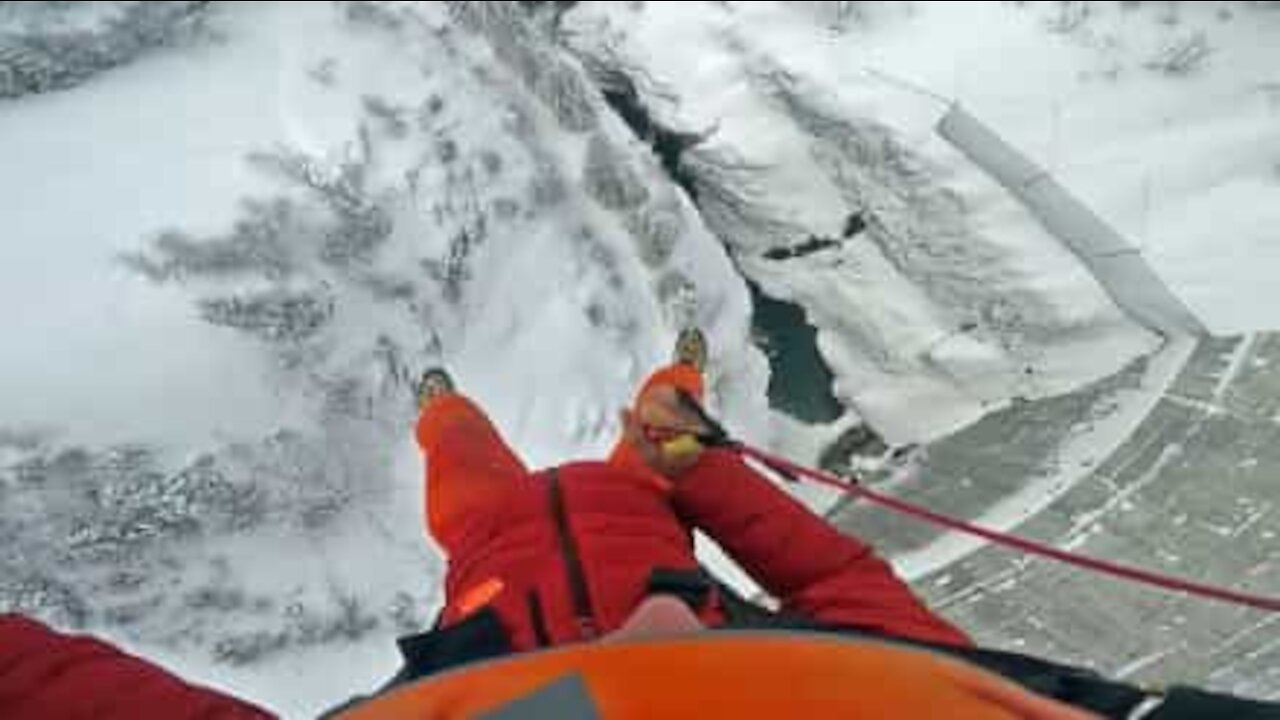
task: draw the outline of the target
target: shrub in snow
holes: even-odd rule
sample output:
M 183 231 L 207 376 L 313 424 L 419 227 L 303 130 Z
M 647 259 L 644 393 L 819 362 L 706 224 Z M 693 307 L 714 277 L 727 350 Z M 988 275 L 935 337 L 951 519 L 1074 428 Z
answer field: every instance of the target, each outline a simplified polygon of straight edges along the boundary
M 623 211 L 635 208 L 648 200 L 649 192 L 643 181 L 624 157 L 619 154 L 602 135 L 597 133 L 589 139 L 583 175 L 583 183 L 588 193 L 603 206 L 614 211 Z
M 657 268 L 665 264 L 671 257 L 674 249 L 685 229 L 685 220 L 673 198 L 666 202 L 654 202 L 646 205 L 627 217 L 627 228 L 638 244 L 640 258 L 649 268 Z
M 610 287 L 614 289 L 621 289 L 624 284 L 624 279 L 618 268 L 618 260 L 613 250 L 599 239 L 590 229 L 584 227 L 578 232 L 574 234 L 572 240 L 576 247 L 578 257 L 585 258 L 602 270 Z
M 682 165 L 691 179 L 692 195 L 708 227 L 732 247 L 741 248 L 768 247 L 787 242 L 796 235 L 797 229 L 771 215 L 768 209 L 767 197 L 755 179 L 768 168 L 734 157 L 728 149 L 711 146 L 696 146 L 685 153 Z
M 146 447 L 115 448 L 97 459 L 91 479 L 90 504 L 73 521 L 74 530 L 69 540 L 71 549 L 89 552 L 96 557 L 138 553 L 145 546 L 160 540 L 170 541 L 195 535 L 205 530 L 223 533 L 256 526 L 265 516 L 266 498 L 259 488 L 252 485 L 230 483 L 210 458 L 203 459 L 175 473 L 161 471 L 153 454 Z
M 334 316 L 334 301 L 324 288 L 308 291 L 273 290 L 241 296 L 205 299 L 198 302 L 201 317 L 211 324 L 241 330 L 270 342 L 297 342 L 308 339 L 323 328 Z
M 863 3 L 844 0 L 813 0 L 808 2 L 793 3 L 799 6 L 806 7 L 819 21 L 828 25 L 831 29 L 839 31 L 845 30 L 851 25 L 864 19 Z
M 1191 75 L 1203 69 L 1213 51 L 1204 32 L 1197 32 L 1171 42 L 1159 51 L 1155 57 L 1145 63 L 1145 67 L 1168 76 L 1178 77 Z
M 505 197 L 500 197 L 493 200 L 490 210 L 493 216 L 500 220 L 513 220 L 519 215 L 521 208 L 519 202 L 513 199 Z
M 65 89 L 82 83 L 101 72 L 132 61 L 151 48 L 211 37 L 203 21 L 206 2 L 145 2 L 83 3 L 97 7 L 77 8 L 81 3 L 50 2 L 6 3 L 9 16 L 16 15 L 24 27 L 18 32 L 0 33 L 0 98 Z
M 659 298 L 664 305 L 671 306 L 676 306 L 696 295 L 696 284 L 686 275 L 678 270 L 670 270 L 662 275 L 658 282 L 656 289 Z
M 598 123 L 597 112 L 591 98 L 592 91 L 580 72 L 550 47 L 548 41 L 539 38 L 526 13 L 514 2 L 468 2 L 460 0 L 448 3 L 453 15 L 465 27 L 486 38 L 496 55 L 520 77 L 526 89 L 541 101 L 554 115 L 562 128 L 571 132 L 584 132 L 594 129 Z
M 399 8 L 391 3 L 381 2 L 377 0 L 347 0 L 340 3 L 344 11 L 347 20 L 354 23 L 362 23 L 386 30 L 396 31 L 402 28 L 407 20 L 407 14 L 404 8 Z
M 124 257 L 125 263 L 152 281 L 212 284 L 212 293 L 196 302 L 201 318 L 214 325 L 236 329 L 276 346 L 280 366 L 319 388 L 317 382 L 350 372 L 352 368 L 326 368 L 325 332 L 339 311 L 339 298 L 358 297 L 413 313 L 415 324 L 426 324 L 428 309 L 417 301 L 420 289 L 403 270 L 381 270 L 374 262 L 394 229 L 390 196 L 375 195 L 367 186 L 367 170 L 373 139 L 363 132 L 357 157 L 331 164 L 286 147 L 250 156 L 251 163 L 276 175 L 307 196 L 245 202 L 242 215 L 225 235 L 198 239 L 174 230 L 156 237 L 148 250 Z M 484 226 L 482 221 L 467 226 L 467 235 L 454 243 L 448 258 L 440 264 L 439 279 L 449 297 L 458 298 L 468 273 L 466 261 L 475 238 L 483 239 Z M 408 112 L 366 97 L 366 109 L 376 122 L 393 123 Z M 372 354 L 378 334 L 372 331 L 364 338 L 351 338 L 351 345 L 366 340 Z M 369 414 L 362 403 L 361 416 Z
M 478 213 L 471 221 L 466 223 L 450 236 L 446 257 L 442 260 L 427 259 L 421 262 L 422 267 L 441 287 L 442 298 L 448 303 L 455 304 L 462 300 L 466 284 L 473 278 L 470 259 L 475 249 L 486 241 L 488 234 L 487 216 Z
M 281 147 L 274 152 L 253 154 L 250 159 L 255 164 L 278 173 L 287 179 L 310 190 L 332 214 L 338 223 L 325 231 L 321 259 L 330 264 L 345 266 L 355 263 L 369 263 L 375 251 L 390 237 L 393 225 L 389 212 L 367 193 L 365 173 L 370 151 L 367 138 L 363 158 L 330 167 L 305 154 Z
M 385 132 L 394 139 L 403 139 L 408 136 L 410 128 L 408 117 L 412 114 L 409 108 L 393 105 L 383 98 L 376 96 L 366 95 L 361 98 L 366 113 L 378 122 Z
M 22 475 L 28 479 L 13 483 L 3 499 L 7 508 L 38 510 L 39 523 L 30 523 L 31 512 L 0 515 L 0 540 L 14 551 L 0 557 L 0 611 L 22 611 L 64 627 L 81 627 L 92 619 L 111 627 L 128 627 L 131 637 L 144 642 L 205 644 L 202 628 L 227 633 L 230 618 L 253 619 L 271 610 L 271 600 L 252 596 L 237 583 L 223 558 L 202 564 L 198 550 L 216 539 L 253 532 L 270 519 L 273 534 L 289 527 L 315 529 L 329 523 L 350 501 L 354 483 L 369 470 L 348 447 L 341 462 L 334 462 L 325 452 L 339 441 L 280 432 L 259 443 L 235 445 L 204 455 L 174 469 L 166 467 L 156 450 L 136 444 L 98 450 L 38 447 L 13 466 L 0 468 L 0 476 Z M 378 621 L 335 589 L 334 608 L 290 625 L 288 642 L 343 642 L 364 632 Z M 271 652 L 277 645 L 261 636 L 242 633 L 229 638 L 220 651 L 228 661 L 247 662 Z M 213 569 L 214 578 L 190 583 L 192 574 L 205 565 Z
M 485 150 L 480 153 L 480 162 L 486 174 L 491 177 L 495 177 L 501 174 L 503 167 L 503 161 L 501 155 L 491 150 Z
M 401 245 L 397 264 L 379 263 L 408 192 L 417 192 L 415 172 L 428 162 L 391 176 L 404 183 L 371 189 L 370 168 L 374 142 L 395 142 L 399 132 L 418 133 L 411 110 L 368 95 L 363 101 L 365 125 L 343 158 L 332 162 L 285 147 L 251 155 L 251 163 L 285 181 L 288 196 L 247 202 L 230 232 L 201 239 L 175 230 L 159 235 L 146 250 L 124 257 L 126 264 L 154 282 L 193 284 L 202 295 L 195 301 L 201 318 L 212 325 L 238 330 L 268 344 L 285 381 L 299 384 L 290 390 L 311 401 L 327 424 L 354 423 L 335 433 L 348 442 L 370 425 L 398 417 L 413 382 L 404 358 L 440 353 L 434 308 L 461 301 L 471 274 L 472 252 L 488 238 L 488 228 L 476 178 L 484 168 L 459 161 L 444 171 L 445 190 L 431 208 L 441 233 L 451 233 L 446 253 L 416 266 L 412 249 Z M 379 436 L 346 448 L 326 444 L 310 450 L 322 461 L 308 485 L 315 493 L 299 493 L 290 504 L 303 527 L 321 527 L 343 513 L 351 498 L 351 488 L 380 477 L 374 469 L 357 478 L 345 468 L 324 466 L 326 459 L 346 455 L 363 463 L 386 446 L 386 427 Z M 415 327 L 415 354 L 389 340 L 386 327 Z M 369 312 L 358 324 L 337 321 Z
M 5 578 L 0 584 L 0 612 L 13 612 L 36 617 L 59 627 L 74 629 L 84 628 L 92 618 L 93 614 L 87 601 L 71 586 L 54 578 L 38 573 L 30 574 L 23 568 L 7 567 L 0 563 L 0 577 Z
M 323 87 L 336 87 L 338 80 L 338 64 L 335 58 L 326 58 L 309 70 L 308 74 L 315 82 Z
M 235 666 L 244 666 L 283 650 L 289 645 L 289 636 L 287 632 L 273 631 L 257 631 L 249 633 L 237 634 L 220 639 L 213 647 L 213 656 L 215 661 Z
M 379 618 L 367 612 L 356 596 L 334 591 L 329 599 L 333 608 L 319 611 L 312 610 L 302 603 L 294 603 L 286 610 L 283 628 L 275 618 L 268 629 L 231 632 L 214 643 L 213 656 L 215 661 L 235 666 L 246 666 L 276 655 L 291 648 L 316 646 L 333 643 L 350 643 L 358 640 L 380 626 Z
M 203 586 L 185 593 L 183 597 L 183 604 L 192 611 L 217 611 L 225 613 L 243 609 L 248 603 L 248 599 L 244 591 L 238 588 L 227 588 L 216 586 Z
M 522 59 L 521 64 L 516 66 L 529 90 L 551 109 L 562 128 L 571 132 L 586 132 L 596 128 L 598 121 L 596 111 L 589 98 L 591 92 L 578 71 L 561 58 L 547 50 L 541 49 Z
M 548 162 L 539 164 L 529 184 L 528 192 L 529 200 L 535 208 L 548 209 L 563 203 L 569 195 L 565 180 L 558 167 Z
M 272 201 L 246 201 L 243 206 L 243 213 L 226 236 L 206 239 L 195 239 L 179 231 L 166 231 L 154 239 L 150 253 L 128 253 L 121 258 L 126 264 L 154 282 L 181 281 L 192 278 L 223 279 L 246 276 L 256 276 L 271 280 L 284 279 L 292 275 L 298 262 L 293 249 L 302 236 L 318 231 L 290 200 L 277 199 Z
M 596 330 L 612 332 L 619 339 L 631 338 L 636 331 L 638 324 L 634 308 L 627 304 L 626 297 L 622 292 L 626 286 L 626 282 L 619 268 L 619 262 L 615 251 L 588 228 L 584 227 L 571 236 L 575 249 L 575 257 L 580 258 L 579 262 L 590 263 L 595 266 L 589 273 L 602 275 L 610 292 L 599 294 L 583 308 L 588 321 Z
M 1053 11 L 1047 23 L 1048 29 L 1053 32 L 1067 34 L 1078 30 L 1094 15 L 1094 8 L 1085 0 L 1067 0 L 1053 3 Z
M 427 625 L 427 619 L 419 613 L 420 608 L 428 603 L 416 599 L 408 593 L 402 591 L 395 594 L 388 610 L 388 615 L 395 628 L 398 635 L 406 635 L 421 632 Z

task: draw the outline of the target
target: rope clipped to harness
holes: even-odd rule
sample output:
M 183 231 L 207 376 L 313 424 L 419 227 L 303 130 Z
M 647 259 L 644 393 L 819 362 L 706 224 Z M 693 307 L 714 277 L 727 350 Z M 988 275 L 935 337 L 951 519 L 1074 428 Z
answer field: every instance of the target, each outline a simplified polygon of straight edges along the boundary
M 706 430 L 694 436 L 703 446 L 726 448 L 760 463 L 790 482 L 799 482 L 801 478 L 832 488 L 902 514 L 951 530 L 971 535 L 1031 555 L 1047 558 L 1093 572 L 1108 575 L 1131 582 L 1273 612 L 1280 612 L 1280 598 L 1251 594 L 1159 573 L 1141 568 L 1074 553 L 1055 547 L 958 519 L 870 489 L 859 484 L 856 479 L 847 479 L 801 465 L 733 439 L 721 424 L 711 417 L 691 395 L 679 392 L 681 405 L 699 418 Z

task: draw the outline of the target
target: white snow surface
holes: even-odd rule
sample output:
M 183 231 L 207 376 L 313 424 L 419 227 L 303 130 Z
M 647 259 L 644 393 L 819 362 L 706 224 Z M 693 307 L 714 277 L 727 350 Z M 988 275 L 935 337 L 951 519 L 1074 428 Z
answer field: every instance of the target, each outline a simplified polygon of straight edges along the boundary
M 811 14 L 785 4 L 746 4 L 711 10 L 699 5 L 651 6 L 626 13 L 621 6 L 593 5 L 570 18 L 585 52 L 642 68 L 654 109 L 667 123 L 691 131 L 709 131 L 708 149 L 764 170 L 753 174 L 755 211 L 781 228 L 752 233 L 733 226 L 724 230 L 741 252 L 744 269 L 770 293 L 800 302 L 821 331 L 821 350 L 837 374 L 837 393 L 894 442 L 921 441 L 960 427 L 1010 397 L 1049 394 L 1114 370 L 1116 361 L 1152 347 L 1104 297 L 1090 277 L 1003 192 L 931 131 L 946 106 L 885 84 L 859 67 L 881 44 L 879 33 L 829 33 Z M 874 243 L 857 238 L 828 255 L 817 254 L 785 264 L 762 261 L 757 254 L 768 246 L 796 244 L 807 236 L 838 237 L 847 214 L 860 209 L 872 216 Z M 1031 290 L 1039 307 L 1003 305 L 1013 288 Z M 912 247 L 921 234 L 940 246 L 933 253 Z M 970 322 L 978 325 L 983 337 L 960 330 Z M 1052 334 L 1050 353 L 1036 333 Z M 961 208 L 954 216 L 947 206 L 957 197 Z M 828 117 L 847 125 L 825 127 Z M 779 99 L 790 91 L 801 100 Z M 806 128 L 807 115 L 821 118 Z
M 225 434 L 260 434 L 288 420 L 291 400 L 272 389 L 263 355 L 248 342 L 200 322 L 181 293 L 149 286 L 115 262 L 115 254 L 135 248 L 141 238 L 169 225 L 209 232 L 229 224 L 239 198 L 268 187 L 242 160 L 246 151 L 284 137 L 279 115 L 261 111 L 260 99 L 275 94 L 273 73 L 252 73 L 254 35 L 270 37 L 273 26 L 256 24 L 243 12 L 224 47 L 167 54 L 71 92 L 31 97 L 0 106 L 0 138 L 4 148 L 0 187 L 5 199 L 6 241 L 0 244 L 0 300 L 8 310 L 0 322 L 6 345 L 0 356 L 0 393 L 5 398 L 4 423 L 58 429 L 87 442 L 106 443 L 156 435 L 194 445 Z M 241 65 L 232 71 L 248 81 L 228 82 L 213 54 L 243 52 Z
M 632 69 L 655 115 L 676 128 L 708 134 L 708 150 L 763 169 L 753 174 L 755 211 L 783 228 L 752 233 L 730 228 L 745 270 L 773 294 L 800 301 L 821 331 L 822 350 L 838 376 L 837 392 L 894 441 L 924 440 L 965 424 L 1008 397 L 1053 394 L 1115 370 L 1115 362 L 1153 348 L 1118 312 L 1082 267 L 1011 198 L 932 131 L 952 102 L 959 102 L 1067 185 L 1142 250 L 1154 267 L 1214 332 L 1234 333 L 1275 327 L 1266 305 L 1280 259 L 1270 239 L 1277 174 L 1273 47 L 1274 13 L 1212 3 L 1164 8 L 1148 3 L 1127 10 L 1114 3 L 1005 4 L 1001 3 L 856 3 L 591 4 L 569 16 L 569 44 L 606 65 Z M 913 233 L 933 231 L 938 261 L 918 254 L 903 267 L 868 243 L 844 243 L 838 251 L 779 264 L 758 259 L 761 246 L 798 243 L 807 236 L 837 237 L 845 212 L 860 207 L 875 215 L 887 235 L 909 244 Z M 861 132 L 872 139 L 860 146 L 864 159 L 892 143 L 902 164 L 923 168 L 930 182 L 914 187 L 914 204 L 891 195 L 893 174 L 851 170 L 841 144 Z M 1147 67 L 1204 37 L 1204 63 L 1184 72 Z M 947 297 L 917 278 L 946 279 L 948 271 L 967 265 L 968 283 Z M 934 192 L 963 206 L 962 223 L 935 222 Z M 806 126 L 797 105 L 845 121 L 845 126 Z M 1011 297 L 1021 290 L 1033 291 L 1036 305 L 1001 306 L 986 296 Z M 964 320 L 981 324 L 978 334 L 957 331 Z M 1212 258 L 1203 257 L 1208 235 L 1215 237 Z M 890 129 L 888 140 L 871 132 L 877 126 Z
M 1101 4 L 1081 21 L 1056 8 L 1002 3 L 586 3 L 565 16 L 566 42 L 581 54 L 632 69 L 653 114 L 674 128 L 709 133 L 701 151 L 755 168 L 727 175 L 756 222 L 704 221 L 594 93 L 586 97 L 595 124 L 573 130 L 490 44 L 439 3 L 213 3 L 207 38 L 155 49 L 65 90 L 0 99 L 0 189 L 7 229 L 0 247 L 0 440 L 0 517 L 34 543 L 0 551 L 0 572 L 33 546 L 50 567 L 17 569 L 89 596 L 100 586 L 56 573 L 62 538 L 29 522 L 77 519 L 58 498 L 21 484 L 18 468 L 77 449 L 108 459 L 127 443 L 154 448 L 169 474 L 211 456 L 234 487 L 265 483 L 265 519 L 243 530 L 186 535 L 141 547 L 141 568 L 164 573 L 176 590 L 140 600 L 93 597 L 82 627 L 289 717 L 307 717 L 379 684 L 397 668 L 393 636 L 426 624 L 439 602 L 439 558 L 421 532 L 421 461 L 409 435 L 412 373 L 443 361 L 533 466 L 604 454 L 616 432 L 616 414 L 646 371 L 664 360 L 676 328 L 691 318 L 708 329 L 714 350 L 713 405 L 740 435 L 811 463 L 839 427 L 807 428 L 765 408 L 766 360 L 752 343 L 744 271 L 770 294 L 803 304 L 837 380 L 836 393 L 891 441 L 924 441 L 961 426 L 1013 399 L 1066 392 L 1156 348 L 1157 340 L 1122 316 L 1083 268 L 1007 195 L 931 131 L 955 98 L 1049 169 L 1142 248 L 1164 280 L 1217 332 L 1276 329 L 1280 164 L 1275 13 L 1238 9 L 1234 20 L 1218 16 L 1219 3 L 1181 3 L 1172 11 Z M 199 240 L 231 237 L 258 204 L 279 198 L 293 209 L 276 227 L 286 269 L 186 267 L 155 285 L 120 258 L 130 252 L 165 259 L 153 241 L 168 229 Z M 282 296 L 312 297 L 329 310 L 319 329 L 286 338 L 206 323 L 199 300 Z M 582 179 L 590 143 L 603 143 L 650 191 L 640 210 L 607 208 Z M 344 221 L 335 189 L 358 175 L 358 209 L 376 208 L 391 228 L 371 249 L 333 260 L 324 242 Z M 776 264 L 760 257 L 766 248 L 839 235 L 849 213 L 861 208 L 875 215 L 883 244 L 853 238 L 834 251 Z M 1167 47 L 1200 31 L 1212 49 L 1202 68 L 1175 75 L 1143 67 Z M 992 521 L 1014 523 L 1065 486 L 1052 478 L 992 510 Z M 669 253 L 655 260 L 631 217 L 648 208 L 675 229 Z M 109 3 L 71 13 L 50 2 L 41 21 L 61 29 L 112 16 Z M 803 124 L 778 98 L 788 92 L 810 111 L 847 123 L 830 135 Z M 849 127 L 866 132 L 874 152 L 867 168 L 839 141 Z M 1078 441 L 1081 454 L 1118 441 L 1131 416 Z M 912 562 L 934 570 L 972 550 L 968 545 L 939 547 Z M 237 590 L 249 600 L 219 602 L 189 599 L 206 587 Z M 20 593 L 0 605 L 62 617 Z M 306 515 L 278 499 L 297 497 L 325 512 Z M 111 620 L 124 608 L 147 607 L 138 621 Z M 312 183 L 279 170 L 292 158 Z M 713 233 L 732 229 L 731 258 Z M 915 195 L 884 190 L 906 177 Z M 819 508 L 833 499 L 816 490 L 805 498 Z
M 273 601 L 265 618 L 246 613 L 190 632 L 160 632 L 160 616 L 126 628 L 101 623 L 100 632 L 191 677 L 232 691 L 291 717 L 306 717 L 379 684 L 396 670 L 395 632 L 383 616 L 400 593 L 414 600 L 409 615 L 420 628 L 439 604 L 439 557 L 421 532 L 421 458 L 411 440 L 411 382 L 417 369 L 442 362 L 485 408 L 531 467 L 605 454 L 617 434 L 616 417 L 645 373 L 665 361 L 680 323 L 695 321 L 711 335 L 715 358 L 712 392 L 728 423 L 768 441 L 764 359 L 748 340 L 748 295 L 721 248 L 698 224 L 672 189 L 666 195 L 678 228 L 668 258 L 647 265 L 622 221 L 589 197 L 579 176 L 586 139 L 558 129 L 554 116 L 499 65 L 484 41 L 458 29 L 441 5 L 228 3 L 213 8 L 216 36 L 189 48 L 163 49 L 67 90 L 0 105 L 0 187 L 6 196 L 11 241 L 3 245 L 3 302 L 22 311 L 3 315 L 3 426 L 53 448 L 145 443 L 179 464 L 191 453 L 241 447 L 279 429 L 319 441 L 311 491 L 350 504 L 320 532 L 274 517 L 277 525 L 183 549 L 179 584 L 200 585 L 200 576 Z M 281 279 L 256 266 L 242 273 L 185 268 L 157 288 L 121 261 L 170 228 L 197 239 L 222 238 L 246 215 L 245 201 L 287 198 L 304 233 L 281 232 L 290 268 Z M 249 157 L 256 152 L 306 159 L 309 177 L 332 180 L 350 163 L 364 171 L 362 194 L 392 219 L 373 261 L 340 266 L 318 259 L 330 202 Z M 294 290 L 318 293 L 332 310 L 324 331 L 293 342 L 254 338 L 203 322 L 194 300 Z M 600 112 L 603 136 L 654 186 L 659 184 L 620 122 Z M 225 662 L 229 652 L 271 645 L 279 627 L 292 625 L 289 650 L 246 662 Z M 306 623 L 335 607 L 351 641 L 326 641 Z M 672 271 L 694 283 L 684 295 L 659 286 Z M 341 600 L 353 592 L 361 606 L 344 626 Z M 372 639 L 361 630 L 361 613 L 384 623 Z M 375 291 L 388 285 L 410 288 L 390 302 Z M 275 472 L 301 472 L 288 461 Z M 369 109 L 389 106 L 394 119 Z

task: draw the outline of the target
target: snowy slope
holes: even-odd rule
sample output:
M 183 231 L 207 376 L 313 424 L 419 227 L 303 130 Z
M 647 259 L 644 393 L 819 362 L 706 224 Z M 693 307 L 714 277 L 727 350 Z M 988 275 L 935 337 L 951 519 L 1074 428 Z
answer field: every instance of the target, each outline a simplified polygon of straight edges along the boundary
M 1014 400 L 1070 391 L 1157 347 L 1159 340 L 1120 313 L 1084 267 L 994 182 L 932 132 L 947 103 L 903 85 L 902 78 L 962 103 L 1055 173 L 1142 248 L 1163 277 L 1216 330 L 1266 329 L 1278 258 L 1266 230 L 1276 211 L 1274 53 L 1264 41 L 1279 15 L 1236 3 L 1182 14 L 1173 26 L 1148 7 L 967 3 L 582 3 L 555 24 L 509 3 L 14 3 L 0 5 L 0 187 L 6 220 L 0 272 L 0 364 L 0 605 L 106 635 L 199 680 L 228 688 L 291 717 L 305 717 L 379 683 L 396 668 L 392 637 L 424 626 L 438 605 L 439 558 L 420 532 L 420 460 L 409 436 L 411 380 L 423 365 L 446 362 L 532 465 L 603 454 L 634 383 L 665 356 L 675 329 L 693 319 L 712 333 L 715 407 L 738 433 L 808 461 L 860 416 L 892 442 L 931 440 Z M 766 357 L 752 342 L 745 275 L 771 295 L 802 304 L 850 413 L 828 427 L 809 427 L 765 408 Z M 696 198 L 665 177 L 658 157 L 600 97 L 601 71 L 625 72 L 658 122 L 701 139 L 684 157 Z M 1212 50 L 1197 71 L 1143 65 L 1186 34 L 1203 31 Z M 1032 487 L 1015 504 L 1049 500 Z
M 566 42 L 600 66 L 632 77 L 659 122 L 706 137 L 686 158 L 688 172 L 709 186 L 734 173 L 751 183 L 728 210 L 708 201 L 711 226 L 732 248 L 743 270 L 772 294 L 800 301 L 821 331 L 822 351 L 836 371 L 838 392 L 892 440 L 932 438 L 1014 396 L 1040 397 L 1104 375 L 1152 345 L 1111 304 L 1084 269 L 1012 197 L 935 133 L 934 124 L 958 101 L 1041 165 L 1125 235 L 1214 332 L 1242 332 L 1275 324 L 1266 308 L 1279 258 L 1270 239 L 1276 179 L 1274 152 L 1257 152 L 1277 141 L 1270 42 L 1277 16 L 1251 4 L 1067 3 L 818 3 L 587 3 L 565 16 Z M 835 239 L 832 249 L 778 262 L 764 252 L 815 238 Z M 868 228 L 843 239 L 847 214 L 857 212 Z M 1207 235 L 1215 237 L 1213 258 L 1202 257 Z
M 248 111 L 264 88 L 216 80 L 204 58 L 216 49 L 205 39 L 194 42 L 186 53 L 166 53 L 162 60 L 126 67 L 109 83 L 87 85 L 71 93 L 34 96 L 0 105 L 0 136 L 6 144 L 0 180 L 5 202 L 7 241 L 0 245 L 0 297 L 6 307 L 23 309 L 4 314 L 5 351 L 0 357 L 0 391 L 5 398 L 5 423 L 63 428 L 90 442 L 113 442 L 162 433 L 197 444 L 238 427 L 250 434 L 271 429 L 287 416 L 289 400 L 276 395 L 262 374 L 267 369 L 256 349 L 231 333 L 214 331 L 194 317 L 181 294 L 150 287 L 113 260 L 116 253 L 135 248 L 141 236 L 173 223 L 208 231 L 231 221 L 238 196 L 267 186 L 243 164 L 242 156 L 258 141 L 272 142 L 281 132 L 271 116 Z M 197 132 L 219 108 L 219 135 Z M 138 412 L 166 405 L 165 411 Z
M 37 612 L 63 625 L 93 628 L 201 678 L 220 681 L 289 715 L 304 716 L 376 684 L 394 670 L 393 636 L 424 625 L 437 603 L 438 558 L 421 533 L 420 461 L 409 437 L 412 378 L 427 363 L 446 362 L 533 465 L 604 453 L 616 433 L 616 414 L 647 369 L 664 360 L 678 324 L 694 320 L 709 329 L 718 356 L 715 388 L 726 416 L 764 435 L 763 360 L 747 339 L 747 293 L 728 261 L 673 190 L 662 187 L 624 131 L 589 95 L 578 99 L 590 126 L 565 130 L 557 114 L 494 59 L 490 45 L 458 27 L 442 5 L 228 3 L 209 9 L 209 35 L 181 47 L 163 47 L 56 93 L 27 96 L 0 107 L 6 153 L 0 183 L 11 203 L 2 283 L 6 305 L 31 309 L 4 317 L 4 376 L 6 396 L 5 536 L 19 539 L 5 554 L 4 605 Z M 620 178 L 651 197 L 625 214 L 605 204 Z M 372 661 L 352 673 L 349 652 L 362 640 Z
M 821 349 L 837 374 L 837 392 L 893 442 L 922 441 L 957 428 L 1012 397 L 1049 395 L 1116 370 L 1116 363 L 1152 348 L 1151 340 L 1114 308 L 1084 269 L 1005 193 L 931 131 L 947 105 L 895 88 L 864 72 L 879 43 L 908 30 L 893 7 L 867 10 L 889 15 L 873 35 L 856 27 L 832 33 L 806 4 L 634 5 L 592 4 L 567 16 L 569 41 L 598 62 L 639 78 L 654 112 L 670 126 L 707 133 L 706 141 L 689 154 L 690 173 L 708 175 L 707 185 L 736 172 L 753 184 L 726 209 L 711 208 L 712 225 L 733 248 L 742 268 L 770 293 L 799 301 L 820 331 Z M 808 238 L 835 239 L 831 249 L 781 261 L 768 258 L 769 249 L 799 245 Z M 866 229 L 846 237 L 849 215 L 856 215 Z

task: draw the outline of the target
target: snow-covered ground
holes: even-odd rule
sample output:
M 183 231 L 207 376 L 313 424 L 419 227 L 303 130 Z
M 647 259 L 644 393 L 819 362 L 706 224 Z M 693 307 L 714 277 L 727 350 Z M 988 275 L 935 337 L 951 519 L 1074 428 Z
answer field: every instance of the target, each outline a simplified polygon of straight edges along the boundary
M 821 332 L 822 350 L 837 372 L 837 392 L 894 441 L 923 440 L 967 422 L 1009 397 L 1049 395 L 1112 372 L 1128 357 L 1150 350 L 1152 344 L 1119 315 L 1082 266 L 1007 193 L 933 131 L 952 103 L 960 103 L 1053 174 L 1128 237 L 1214 332 L 1244 332 L 1272 322 L 1264 308 L 1279 257 L 1270 237 L 1277 160 L 1258 147 L 1277 140 L 1269 42 L 1278 18 L 1260 8 L 1214 4 L 1168 7 L 1158 3 L 1055 3 L 1027 5 L 963 3 L 856 3 L 588 4 L 565 17 L 567 42 L 602 66 L 632 75 L 652 113 L 670 127 L 709 135 L 690 160 L 691 173 L 717 176 L 705 165 L 747 166 L 750 185 L 735 196 L 747 207 L 708 213 L 713 228 L 735 247 L 743 270 L 773 294 L 799 300 Z M 810 237 L 842 239 L 831 249 L 778 263 L 762 256 L 768 248 L 798 245 Z M 1230 215 L 1230 230 L 1212 232 L 1219 249 L 1210 260 L 1201 256 L 1206 230 Z M 847 216 L 859 212 L 868 229 L 853 238 L 841 238 Z
M 685 321 L 697 321 L 712 333 L 715 407 L 738 433 L 808 461 L 859 418 L 894 443 L 930 441 L 1012 401 L 1068 392 L 1158 348 L 1160 340 L 1119 311 L 1083 265 L 1008 194 L 932 128 L 956 99 L 1112 222 L 1213 331 L 1273 330 L 1280 180 L 1280 59 L 1271 43 L 1280 15 L 1259 3 L 581 3 L 558 22 L 506 3 L 309 2 L 131 3 L 0 3 L 0 188 L 6 229 L 0 252 L 0 519 L 0 605 L 103 634 L 187 674 L 301 718 L 375 686 L 396 668 L 392 637 L 424 626 L 438 604 L 439 560 L 421 532 L 420 460 L 409 436 L 411 380 L 423 365 L 444 361 L 533 465 L 603 454 L 616 432 L 615 414 Z M 849 414 L 830 426 L 810 427 L 766 408 L 767 358 L 752 342 L 746 275 L 770 295 L 802 305 Z M 696 198 L 678 188 L 595 87 L 610 73 L 623 73 L 658 123 L 702 139 L 682 156 Z M 1049 484 L 992 509 L 1048 504 Z
M 616 415 L 643 374 L 666 358 L 675 329 L 689 320 L 707 327 L 717 352 L 716 394 L 727 417 L 759 437 L 767 428 L 764 357 L 750 345 L 748 294 L 721 248 L 707 233 L 572 67 L 563 71 L 581 86 L 572 106 L 549 107 L 440 5 L 225 3 L 210 7 L 202 31 L 176 46 L 162 46 L 65 90 L 9 100 L 0 109 L 5 158 L 0 174 L 12 239 L 3 250 L 4 321 L 5 531 L 20 541 L 5 552 L 4 604 L 103 632 L 198 678 L 219 681 L 290 716 L 305 716 L 379 682 L 396 669 L 393 636 L 425 625 L 438 603 L 438 558 L 421 533 L 421 462 L 410 438 L 413 379 L 428 364 L 445 362 L 533 465 L 603 454 L 616 436 Z M 351 670 L 350 653 L 360 640 L 377 660 Z M 28 18 L 62 18 L 63 6 L 31 7 Z M 117 29 L 105 20 L 90 29 L 109 42 Z

